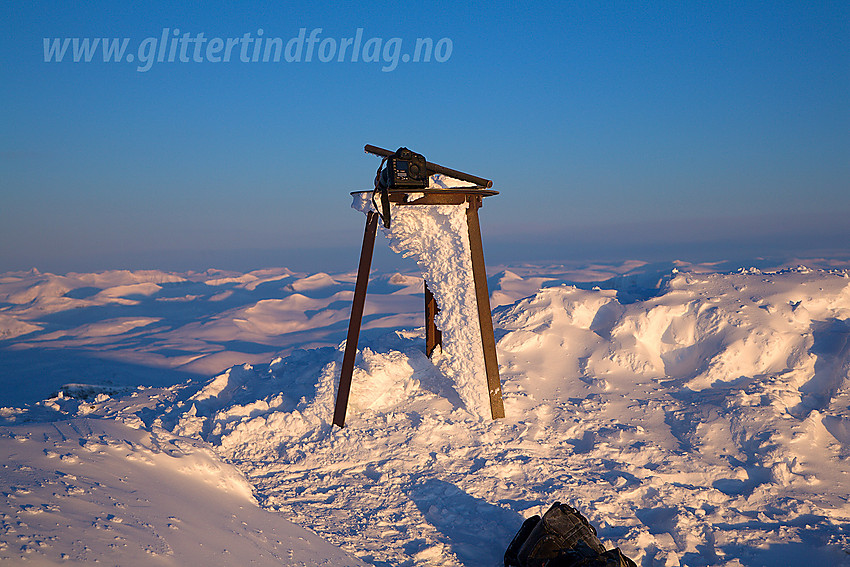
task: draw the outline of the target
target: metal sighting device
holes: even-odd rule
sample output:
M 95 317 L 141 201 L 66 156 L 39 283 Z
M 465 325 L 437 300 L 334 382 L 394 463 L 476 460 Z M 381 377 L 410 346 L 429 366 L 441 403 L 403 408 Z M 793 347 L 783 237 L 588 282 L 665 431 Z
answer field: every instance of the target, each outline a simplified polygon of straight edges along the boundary
M 428 187 L 430 176 L 437 173 L 474 184 L 470 189 L 486 189 L 492 187 L 492 181 L 428 162 L 422 155 L 414 152 L 405 147 L 400 148 L 394 152 L 367 144 L 364 149 L 368 153 L 380 156 L 384 158 L 378 168 L 375 180 L 375 190 L 372 197 L 375 207 L 382 219 L 386 229 L 391 227 L 390 200 L 389 193 L 393 191 L 409 191 L 413 189 L 424 189 Z M 382 203 L 379 208 L 377 201 L 378 197 Z
M 425 161 L 425 166 L 428 176 L 439 173 L 453 178 L 468 182 L 483 189 L 488 189 L 492 187 L 493 181 L 452 169 L 433 163 Z M 401 150 L 406 150 L 406 148 L 401 148 L 395 152 L 368 144 L 364 148 L 365 152 L 381 157 L 388 158 L 395 155 Z M 419 154 L 413 154 L 421 157 Z

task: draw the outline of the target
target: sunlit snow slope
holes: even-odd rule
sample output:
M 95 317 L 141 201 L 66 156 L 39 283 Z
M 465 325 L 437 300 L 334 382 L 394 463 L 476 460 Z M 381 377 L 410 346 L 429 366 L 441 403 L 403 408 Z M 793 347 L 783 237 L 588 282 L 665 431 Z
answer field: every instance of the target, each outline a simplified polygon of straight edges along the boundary
M 0 428 L 0 488 L 4 496 L 0 561 L 3 565 L 21 564 L 50 565 L 103 563 L 122 566 L 245 565 L 304 565 L 362 565 L 312 533 L 257 507 L 250 486 L 237 469 L 224 463 L 204 444 L 154 429 L 129 427 L 119 421 L 79 417 L 70 419 Z
M 64 351 L 84 370 L 87 356 L 103 354 L 135 371 L 153 361 L 170 371 L 191 369 L 191 345 L 210 362 L 247 354 L 245 360 L 209 379 L 180 375 L 180 380 L 121 393 L 133 380 L 121 381 L 119 365 L 78 375 L 62 396 L 20 409 L 4 408 L 3 447 L 14 446 L 13 438 L 45 439 L 45 423 L 87 424 L 92 433 L 75 434 L 77 466 L 87 461 L 86 444 L 108 453 L 111 435 L 144 445 L 147 435 L 230 463 L 244 474 L 262 508 L 316 531 L 324 539 L 374 565 L 499 565 L 504 548 L 523 520 L 561 499 L 586 514 L 608 546 L 618 546 L 641 565 L 849 565 L 850 429 L 850 279 L 843 269 L 728 270 L 709 266 L 650 266 L 637 262 L 617 266 L 513 267 L 490 278 L 507 419 L 493 422 L 464 406 L 454 382 L 423 355 L 421 279 L 404 275 L 374 276 L 345 430 L 330 425 L 353 276 L 272 272 L 222 275 L 182 274 L 180 282 L 155 282 L 128 295 L 95 282 L 84 291 L 58 276 L 8 273 L 0 286 L 6 352 L 19 357 L 47 352 L 59 366 Z M 17 503 L 18 488 L 36 493 L 53 480 L 45 452 L 30 457 L 44 480 L 10 481 L 3 520 L 12 528 L 32 508 L 54 504 L 46 495 Z M 167 478 L 182 479 L 163 453 L 151 467 Z M 6 531 L 4 554 L 25 554 L 13 531 Z M 79 310 L 60 306 L 81 301 L 96 302 Z M 15 375 L 11 363 L 4 365 L 4 381 Z M 91 512 L 110 528 L 108 513 Z M 102 480 L 104 494 L 121 494 Z M 52 462 L 61 463 L 63 447 L 57 448 Z M 74 275 L 90 282 L 106 275 Z M 218 516 L 210 525 L 229 530 Z

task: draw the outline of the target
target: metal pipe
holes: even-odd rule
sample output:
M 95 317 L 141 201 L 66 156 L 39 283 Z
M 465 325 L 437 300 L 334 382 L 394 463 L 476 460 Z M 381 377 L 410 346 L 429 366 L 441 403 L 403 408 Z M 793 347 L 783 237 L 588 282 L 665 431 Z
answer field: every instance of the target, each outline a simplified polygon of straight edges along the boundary
M 462 172 L 426 161 L 426 167 L 428 172 L 441 174 L 487 188 L 493 187 L 493 181 Z M 365 152 L 382 157 L 393 156 L 396 152 L 388 150 L 368 144 L 364 147 Z

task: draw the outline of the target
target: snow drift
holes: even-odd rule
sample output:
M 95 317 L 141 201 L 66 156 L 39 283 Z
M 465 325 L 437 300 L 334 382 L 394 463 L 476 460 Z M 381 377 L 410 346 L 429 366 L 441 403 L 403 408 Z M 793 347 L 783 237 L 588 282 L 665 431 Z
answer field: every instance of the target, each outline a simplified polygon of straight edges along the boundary
M 667 272 L 635 263 L 617 267 L 591 266 L 580 275 L 573 270 L 523 267 L 501 272 L 490 278 L 507 419 L 496 421 L 480 418 L 459 393 L 456 382 L 422 353 L 421 290 L 404 277 L 376 277 L 373 322 L 408 306 L 412 324 L 370 329 L 361 341 L 346 429 L 330 425 L 342 351 L 335 345 L 289 349 L 276 358 L 234 366 L 209 379 L 135 390 L 134 395 L 104 394 L 88 400 L 57 398 L 23 408 L 4 408 L 4 436 L 36 432 L 46 419 L 117 422 L 138 428 L 138 434 L 180 440 L 239 469 L 263 508 L 311 529 L 331 543 L 374 565 L 498 565 L 505 547 L 523 519 L 559 500 L 575 505 L 589 518 L 608 547 L 618 546 L 641 565 L 842 565 L 848 562 L 850 403 L 850 280 L 846 271 L 797 268 L 771 271 L 750 269 L 721 273 L 704 266 L 683 266 Z M 352 277 L 340 274 L 321 279 L 326 299 L 351 288 Z M 50 320 L 20 318 L 45 329 L 18 336 L 17 345 L 50 331 Z M 258 294 L 264 285 L 246 291 L 247 280 L 222 284 L 236 294 Z M 6 532 L 7 557 L 24 555 L 12 532 Z M 14 483 L 47 501 L 32 477 Z M 192 322 L 193 328 L 222 324 L 217 315 Z M 24 514 L 7 498 L 6 521 Z M 278 293 L 298 275 L 271 281 Z M 341 310 L 335 298 L 324 309 Z

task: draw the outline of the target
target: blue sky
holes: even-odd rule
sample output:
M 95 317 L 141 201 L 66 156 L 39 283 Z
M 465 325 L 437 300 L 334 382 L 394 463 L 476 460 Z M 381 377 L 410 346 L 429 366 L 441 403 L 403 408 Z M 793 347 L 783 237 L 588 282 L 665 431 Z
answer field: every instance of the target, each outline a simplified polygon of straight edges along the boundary
M 281 265 L 310 270 L 355 268 L 364 218 L 349 208 L 348 191 L 369 188 L 378 160 L 361 151 L 366 142 L 392 149 L 405 145 L 432 161 L 493 179 L 501 195 L 487 200 L 481 215 L 488 263 L 605 258 L 720 260 L 736 255 L 850 254 L 850 5 L 845 2 L 613 3 L 397 3 L 205 3 L 201 4 L 21 2 L 4 4 L 0 45 L 0 133 L 0 271 L 34 268 L 51 271 L 139 268 L 198 269 L 213 267 L 244 269 Z M 193 38 L 278 37 L 287 43 L 303 29 L 339 43 L 362 27 L 365 40 L 401 38 L 401 53 L 410 53 L 417 38 L 449 39 L 452 52 L 442 61 L 400 63 L 387 73 L 388 61 L 322 61 L 274 62 L 211 61 L 162 61 L 140 73 L 139 61 L 105 62 L 99 51 L 92 62 L 45 62 L 44 38 L 129 38 L 127 50 L 138 58 L 141 43 L 177 29 Z

